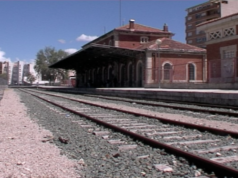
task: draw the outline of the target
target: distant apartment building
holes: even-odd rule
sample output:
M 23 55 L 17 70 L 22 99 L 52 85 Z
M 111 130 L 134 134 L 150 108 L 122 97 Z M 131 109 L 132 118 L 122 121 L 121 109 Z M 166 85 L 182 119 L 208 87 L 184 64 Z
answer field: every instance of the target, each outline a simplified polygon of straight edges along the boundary
M 202 31 L 197 30 L 196 27 L 198 24 L 218 18 L 233 14 L 238 12 L 238 0 L 210 0 L 206 2 L 186 9 L 187 13 L 186 20 L 185 18 L 186 32 L 186 43 L 192 45 L 203 48 L 207 47 L 206 46 L 205 41 L 206 43 L 206 34 Z
M 5 62 L 0 62 L 0 74 L 6 73 L 7 75 L 8 84 L 10 85 L 21 84 L 25 84 L 27 81 L 27 77 L 29 73 L 30 73 L 35 76 L 37 80 L 41 80 L 41 77 L 39 77 L 36 75 L 36 71 L 34 69 L 34 65 L 32 64 L 26 64 L 22 61 L 13 62 L 7 61 L 3 61 Z
M 23 71 L 24 63 L 22 61 L 18 61 L 13 64 L 12 75 L 12 79 L 11 84 L 23 84 Z
M 3 61 L 5 62 L 0 62 L 0 74 L 6 74 L 7 76 L 6 75 L 7 79 L 7 83 L 10 84 L 11 84 L 12 75 L 11 74 L 12 70 L 11 69 L 11 64 L 9 62 Z

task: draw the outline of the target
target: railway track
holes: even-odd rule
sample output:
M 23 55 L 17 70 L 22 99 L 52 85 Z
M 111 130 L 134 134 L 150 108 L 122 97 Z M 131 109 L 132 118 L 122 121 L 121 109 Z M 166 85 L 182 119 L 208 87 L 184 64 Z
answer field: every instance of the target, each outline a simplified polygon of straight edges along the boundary
M 218 177 L 223 176 L 232 176 L 236 177 L 238 174 L 238 166 L 236 162 L 238 159 L 237 155 L 235 154 L 238 147 L 237 139 L 232 137 L 237 137 L 237 133 L 216 129 L 216 130 L 203 127 L 198 127 L 199 130 L 195 130 L 196 126 L 189 124 L 185 126 L 191 129 L 178 126 L 165 124 L 157 121 L 148 121 L 148 116 L 142 115 L 143 119 L 138 119 L 138 117 L 131 119 L 122 114 L 117 115 L 106 107 L 97 105 L 92 102 L 80 101 L 84 104 L 78 104 L 79 100 L 76 100 L 65 97 L 48 94 L 47 96 L 45 92 L 40 94 L 46 96 L 38 96 L 32 93 L 31 94 L 45 101 L 55 105 L 71 112 L 77 114 L 97 123 L 130 136 L 156 148 L 162 148 L 171 153 L 179 155 L 200 166 L 206 169 L 208 169 L 217 173 Z M 101 132 L 94 131 L 94 135 L 100 135 L 107 136 L 108 133 L 103 131 Z M 214 132 L 218 132 L 229 136 L 220 136 L 205 132 L 204 131 Z M 167 165 L 158 165 L 159 169 L 173 169 Z M 112 143 L 118 144 L 122 143 L 121 140 L 111 140 Z M 61 97 L 62 102 L 55 102 L 58 97 Z M 92 126 L 80 123 L 82 126 L 90 128 Z M 98 107 L 107 109 L 103 112 L 100 109 L 98 112 Z M 136 147 L 136 145 L 130 145 L 126 147 Z M 139 113 L 130 113 L 139 116 Z M 69 100 L 70 100 L 74 103 L 69 104 Z M 90 107 L 85 105 L 90 103 Z M 172 123 L 176 125 L 176 122 Z M 203 132 L 198 131 L 203 130 Z
M 181 110 L 187 110 L 195 112 L 202 112 L 206 113 L 224 115 L 238 117 L 238 111 L 237 113 L 238 107 L 226 106 L 217 105 L 213 105 L 197 103 L 188 103 L 173 101 L 156 102 L 150 101 L 151 102 L 146 101 L 134 100 L 125 98 L 113 97 L 102 96 L 94 95 L 84 95 L 87 96 L 97 98 L 99 98 L 109 100 L 113 100 L 127 102 L 134 102 L 134 103 L 148 106 L 159 107 L 163 107 Z M 217 109 L 219 108 L 220 110 Z M 199 109 L 198 107 L 199 105 Z
M 105 102 L 117 104 L 119 101 L 122 105 L 126 105 L 135 108 L 146 110 L 154 111 L 158 113 L 163 113 L 180 114 L 194 117 L 197 118 L 206 119 L 223 122 L 224 121 L 232 124 L 238 124 L 238 122 L 237 111 L 228 109 L 215 108 L 211 108 L 214 106 L 212 105 L 211 107 L 207 108 L 202 107 L 202 108 L 195 106 L 176 104 L 161 103 L 155 102 L 146 101 L 134 100 L 122 98 L 114 97 L 110 97 L 94 95 L 82 95 L 68 94 L 66 95 L 70 98 L 77 98 L 79 95 L 81 99 L 82 99 L 94 101 L 100 100 Z M 203 125 L 203 123 L 199 121 L 195 121 L 198 122 L 195 124 L 199 124 Z M 57 93 L 57 95 L 63 96 L 62 93 Z M 213 127 L 218 127 L 214 125 Z M 180 120 L 178 119 L 173 119 L 176 120 Z M 173 109 L 170 108 L 175 108 Z

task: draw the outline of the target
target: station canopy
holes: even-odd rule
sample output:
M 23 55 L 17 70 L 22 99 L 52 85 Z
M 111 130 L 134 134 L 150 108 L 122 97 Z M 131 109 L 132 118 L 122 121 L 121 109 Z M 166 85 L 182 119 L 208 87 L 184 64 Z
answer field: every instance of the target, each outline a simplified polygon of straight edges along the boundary
M 88 69 L 105 65 L 112 64 L 116 61 L 125 61 L 131 59 L 135 59 L 139 56 L 144 56 L 145 54 L 145 50 L 130 49 L 117 47 L 107 45 L 93 44 L 89 44 L 91 45 L 87 46 L 80 50 L 55 63 L 49 66 L 51 68 L 55 68 L 70 69 L 75 70 L 84 69 Z

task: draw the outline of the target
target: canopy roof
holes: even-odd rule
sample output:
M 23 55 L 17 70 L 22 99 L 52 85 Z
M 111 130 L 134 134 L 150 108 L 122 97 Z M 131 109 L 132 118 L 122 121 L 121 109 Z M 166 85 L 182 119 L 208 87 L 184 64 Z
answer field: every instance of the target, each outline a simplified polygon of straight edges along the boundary
M 49 66 L 51 68 L 74 69 L 72 70 L 79 69 L 86 69 L 91 68 L 95 66 L 96 67 L 106 64 L 110 63 L 109 62 L 113 63 L 116 59 L 122 60 L 132 59 L 136 58 L 136 56 L 145 54 L 145 50 L 130 49 L 122 48 L 106 45 L 94 44 L 90 44 L 90 46 L 88 46 L 78 51 L 59 61 Z

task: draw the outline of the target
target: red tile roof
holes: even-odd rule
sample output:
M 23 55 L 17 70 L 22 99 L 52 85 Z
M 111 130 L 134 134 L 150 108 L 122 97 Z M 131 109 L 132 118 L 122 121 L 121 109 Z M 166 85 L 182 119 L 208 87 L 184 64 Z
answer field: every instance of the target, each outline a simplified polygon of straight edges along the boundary
M 156 28 L 145 26 L 140 24 L 136 24 L 135 22 L 134 27 L 134 31 L 138 31 L 149 32 L 158 32 L 156 33 L 160 32 L 167 33 L 172 33 L 170 32 L 166 32 L 162 30 Z M 129 24 L 123 26 L 116 28 L 115 29 L 115 30 L 126 31 L 130 31 Z
M 161 38 L 162 44 L 161 42 L 160 49 L 163 50 L 163 49 L 166 50 L 183 51 L 191 51 L 202 52 L 206 52 L 206 50 L 205 49 L 194 46 L 187 44 L 182 43 L 171 39 L 169 38 Z M 136 49 L 143 49 L 156 50 L 158 49 L 158 45 L 156 44 L 156 40 L 152 41 L 143 45 Z

